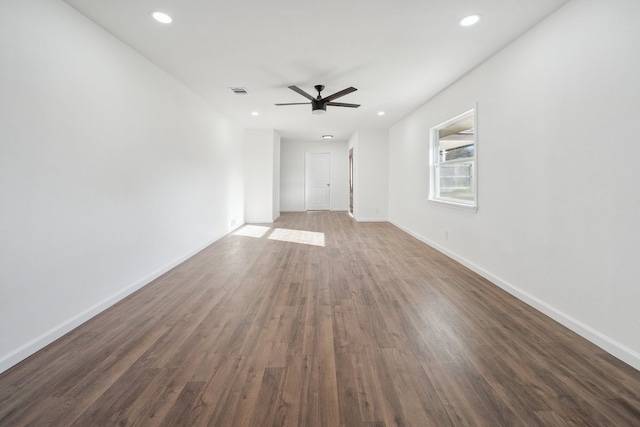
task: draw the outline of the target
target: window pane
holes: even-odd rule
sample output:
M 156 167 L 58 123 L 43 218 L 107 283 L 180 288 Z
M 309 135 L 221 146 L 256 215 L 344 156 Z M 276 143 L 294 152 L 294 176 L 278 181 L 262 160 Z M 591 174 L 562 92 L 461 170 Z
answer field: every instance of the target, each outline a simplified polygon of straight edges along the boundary
M 476 165 L 476 159 L 475 108 L 450 119 L 431 129 L 430 162 L 430 185 L 429 200 L 440 202 L 475 211 L 477 207 L 477 179 L 475 171 Z
M 458 159 L 468 158 L 472 159 L 474 156 L 474 151 L 475 146 L 471 144 L 472 145 L 467 145 L 453 148 L 441 151 L 441 161 L 446 161 Z
M 455 199 L 463 201 L 474 201 L 473 182 L 473 161 L 469 162 L 458 162 L 451 164 L 441 163 L 439 166 L 439 171 L 440 197 Z

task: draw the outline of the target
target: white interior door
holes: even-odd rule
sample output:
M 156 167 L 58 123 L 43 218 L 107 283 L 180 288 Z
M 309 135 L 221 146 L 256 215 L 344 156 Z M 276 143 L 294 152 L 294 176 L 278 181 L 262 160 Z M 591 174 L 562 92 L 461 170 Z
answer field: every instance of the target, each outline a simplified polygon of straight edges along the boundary
M 330 210 L 330 181 L 331 153 L 306 153 L 305 164 L 305 210 Z

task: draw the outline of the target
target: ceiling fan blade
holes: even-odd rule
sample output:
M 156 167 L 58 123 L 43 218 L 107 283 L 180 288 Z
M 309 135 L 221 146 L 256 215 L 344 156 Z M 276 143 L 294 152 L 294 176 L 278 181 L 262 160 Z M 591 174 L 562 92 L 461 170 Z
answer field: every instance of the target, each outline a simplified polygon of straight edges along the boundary
M 327 105 L 332 106 L 344 107 L 357 108 L 361 105 L 359 104 L 342 103 L 336 102 L 328 102 Z
M 296 92 L 301 95 L 310 100 L 315 100 L 315 97 L 312 96 L 296 86 L 288 86 L 288 88 Z
M 309 102 L 305 102 L 307 103 L 284 103 L 274 104 L 277 106 L 297 105 L 307 105 L 312 104 Z
M 335 93 L 324 98 L 322 99 L 325 101 L 331 101 L 340 97 L 344 96 L 357 90 L 357 89 L 353 87 L 349 87 L 349 88 L 343 90 Z

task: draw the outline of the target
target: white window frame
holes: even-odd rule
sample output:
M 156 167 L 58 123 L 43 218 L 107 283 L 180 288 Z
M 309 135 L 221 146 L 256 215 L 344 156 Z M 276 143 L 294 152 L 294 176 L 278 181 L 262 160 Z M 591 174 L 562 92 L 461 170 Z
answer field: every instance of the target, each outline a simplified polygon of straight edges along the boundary
M 478 206 L 478 135 L 477 106 L 473 106 L 472 108 L 454 117 L 449 119 L 430 129 L 430 138 L 429 161 L 430 178 L 429 201 L 451 207 L 473 212 L 477 212 Z M 469 162 L 469 158 L 451 160 L 444 162 L 440 159 L 440 153 L 439 131 L 468 116 L 472 115 L 474 123 L 474 134 L 473 138 L 474 152 L 472 159 L 473 167 L 471 177 L 471 185 L 474 199 L 470 201 L 444 197 L 440 196 L 440 179 L 439 172 L 441 164 L 454 164 L 458 162 Z

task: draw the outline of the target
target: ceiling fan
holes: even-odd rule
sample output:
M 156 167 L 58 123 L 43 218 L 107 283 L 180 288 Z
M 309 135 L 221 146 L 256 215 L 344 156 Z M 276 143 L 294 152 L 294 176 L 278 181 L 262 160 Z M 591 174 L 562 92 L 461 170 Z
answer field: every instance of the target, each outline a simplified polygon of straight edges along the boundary
M 296 86 L 288 86 L 288 88 L 310 100 L 312 102 L 300 103 L 285 103 L 275 104 L 276 106 L 299 105 L 305 105 L 312 104 L 312 114 L 325 114 L 327 106 L 347 107 L 352 108 L 357 108 L 361 105 L 357 104 L 344 103 L 336 102 L 332 102 L 333 100 L 358 90 L 356 88 L 350 87 L 323 98 L 322 98 L 321 93 L 324 88 L 324 85 L 315 85 L 314 87 L 318 93 L 317 97 L 314 97 Z

